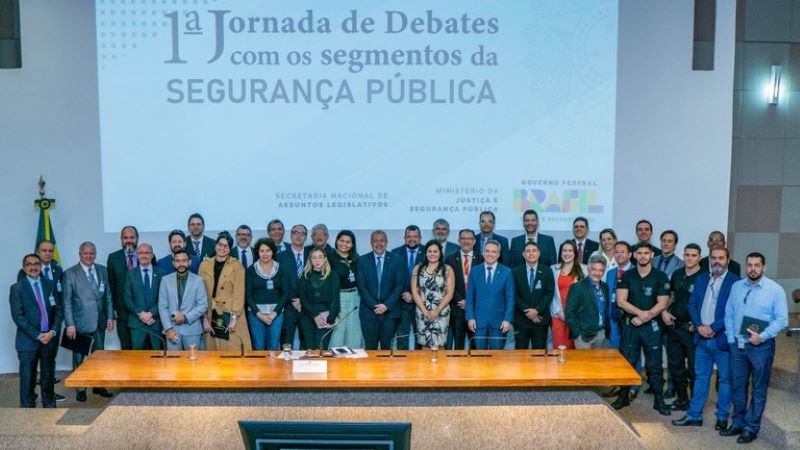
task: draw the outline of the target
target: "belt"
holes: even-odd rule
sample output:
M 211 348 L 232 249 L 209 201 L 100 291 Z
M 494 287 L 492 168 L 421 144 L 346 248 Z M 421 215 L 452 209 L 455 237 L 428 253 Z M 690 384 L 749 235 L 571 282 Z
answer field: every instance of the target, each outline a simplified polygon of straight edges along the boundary
M 345 288 L 339 290 L 342 292 L 352 292 L 357 291 L 357 288 L 355 287 L 351 288 Z

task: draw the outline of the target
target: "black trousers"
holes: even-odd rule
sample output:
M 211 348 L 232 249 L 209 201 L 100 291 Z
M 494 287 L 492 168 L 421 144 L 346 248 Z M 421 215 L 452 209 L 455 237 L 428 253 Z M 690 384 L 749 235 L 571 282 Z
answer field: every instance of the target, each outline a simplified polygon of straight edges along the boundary
M 331 336 L 330 330 L 326 328 L 318 328 L 314 320 L 304 315 L 300 319 L 301 334 L 303 334 L 306 338 L 306 343 L 310 349 L 320 349 L 327 350 Z
M 514 328 L 516 332 L 515 339 L 515 349 L 528 349 L 529 347 L 533 349 L 546 349 L 547 338 L 549 326 L 530 326 L 524 327 L 515 323 Z
M 131 330 L 128 326 L 128 316 L 118 319 L 116 323 L 116 329 L 122 350 L 129 350 L 133 349 L 132 345 Z
M 416 325 L 415 314 L 416 304 L 412 303 L 411 304 L 405 303 L 401 298 L 400 303 L 402 304 L 401 309 L 400 318 L 397 330 L 397 350 L 409 350 L 410 340 L 410 335 L 416 332 Z
M 381 350 L 389 350 L 396 333 L 399 321 L 399 318 L 395 318 L 385 317 L 385 315 L 379 315 L 374 319 L 367 319 L 361 318 L 361 323 L 362 333 L 364 337 L 365 345 L 365 350 L 377 350 L 379 345 Z
M 648 381 L 653 390 L 656 404 L 663 404 L 664 398 L 663 388 L 664 382 L 662 363 L 661 329 L 657 322 L 652 320 L 638 327 L 625 322 L 622 329 L 622 337 L 621 344 L 623 355 L 630 364 L 635 367 L 643 350 L 645 357 L 645 365 Z M 627 386 L 621 389 L 620 398 L 627 398 L 631 387 Z
M 155 336 L 139 328 L 131 328 L 129 327 L 131 339 L 131 350 L 162 350 L 162 341 Z M 154 333 L 161 334 L 161 329 L 151 331 Z
M 465 310 L 461 309 L 457 304 L 452 304 L 450 310 L 451 311 L 449 331 L 452 337 L 452 347 L 456 350 L 465 350 L 465 341 L 468 336 L 472 337 L 472 334 L 467 327 L 465 315 Z
M 55 358 L 58 345 L 58 335 L 46 345 L 39 344 L 37 350 L 27 351 L 18 351 L 20 383 L 20 408 L 35 408 L 35 389 L 37 378 L 37 367 L 41 374 L 41 382 L 42 404 L 44 408 L 56 408 L 54 389 L 55 369 Z
M 296 310 L 289 302 L 284 309 L 284 319 L 282 329 L 283 336 L 281 340 L 282 344 L 292 344 L 294 339 L 295 332 L 299 329 L 299 349 L 304 350 L 308 348 L 307 346 L 306 337 L 303 329 L 300 325 L 302 314 Z
M 675 391 L 678 400 L 689 401 L 688 389 L 693 386 L 695 376 L 694 371 L 694 334 L 688 331 L 688 325 L 667 327 L 665 331 L 665 341 L 667 356 L 668 369 Z

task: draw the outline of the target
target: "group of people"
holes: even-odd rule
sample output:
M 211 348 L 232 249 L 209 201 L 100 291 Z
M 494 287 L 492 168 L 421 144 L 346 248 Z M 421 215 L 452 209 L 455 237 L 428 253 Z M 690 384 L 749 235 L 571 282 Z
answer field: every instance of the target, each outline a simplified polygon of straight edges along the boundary
M 765 277 L 765 256 L 752 252 L 745 260 L 746 279 L 739 279 L 741 267 L 729 257 L 723 232 L 711 232 L 708 242 L 709 254 L 702 259 L 699 244 L 685 245 L 682 260 L 677 254 L 678 234 L 670 229 L 661 234 L 658 248 L 652 242 L 652 224 L 645 219 L 636 224 L 636 245 L 618 239 L 613 229 L 601 230 L 598 242 L 589 239 L 589 220 L 580 216 L 573 221 L 573 236 L 556 247 L 553 237 L 539 232 L 539 213 L 528 209 L 522 216 L 524 233 L 509 240 L 495 232 L 495 214 L 487 210 L 479 215 L 479 231 L 460 229 L 457 243 L 449 241 L 450 224 L 442 218 L 433 223 L 433 238 L 423 245 L 420 227 L 411 224 L 404 230 L 404 244 L 389 251 L 387 234 L 379 229 L 370 233 L 370 253 L 358 254 L 354 232 L 342 229 L 330 246 L 328 229 L 323 223 L 311 227 L 311 245 L 306 245 L 308 230 L 303 224 L 292 225 L 286 242 L 284 225 L 279 219 L 268 222 L 267 235 L 253 242 L 252 228 L 242 224 L 233 235 L 223 231 L 214 240 L 206 235 L 203 216 L 192 213 L 187 222 L 188 233 L 175 229 L 167 235 L 171 253 L 157 260 L 150 244 L 140 243 L 137 228 L 128 225 L 120 231 L 121 249 L 109 254 L 106 267 L 96 263 L 95 244 L 86 241 L 79 246 L 79 263 L 63 271 L 53 259 L 53 243 L 41 240 L 35 254 L 25 255 L 17 283 L 11 287 L 10 303 L 17 330 L 16 345 L 20 361 L 20 398 L 22 407 L 34 407 L 37 365 L 40 369 L 43 406 L 55 407 L 54 366 L 62 324 L 69 340 L 81 335 L 93 339 L 92 351 L 104 348 L 105 332 L 116 329 L 122 349 L 239 350 L 277 350 L 296 341 L 301 349 L 340 347 L 375 349 L 453 348 L 502 349 L 508 344 L 518 349 L 577 348 L 617 348 L 634 367 L 641 367 L 641 353 L 657 412 L 668 416 L 671 410 L 687 411 L 685 418 L 673 422 L 676 426 L 701 425 L 714 364 L 718 372 L 717 428 L 723 435 L 740 435 L 740 442 L 750 442 L 757 436 L 775 350 L 774 338 L 788 323 L 786 296 L 781 287 Z M 627 406 L 636 394 L 629 386 L 612 389 L 615 409 Z M 664 346 L 668 357 L 669 384 L 678 399 L 666 406 L 662 360 Z M 73 351 L 73 367 L 80 365 L 85 356 Z M 747 402 L 747 388 L 752 378 L 752 400 Z M 86 390 L 78 390 L 77 400 L 86 401 Z M 94 389 L 98 395 L 111 396 L 106 389 Z

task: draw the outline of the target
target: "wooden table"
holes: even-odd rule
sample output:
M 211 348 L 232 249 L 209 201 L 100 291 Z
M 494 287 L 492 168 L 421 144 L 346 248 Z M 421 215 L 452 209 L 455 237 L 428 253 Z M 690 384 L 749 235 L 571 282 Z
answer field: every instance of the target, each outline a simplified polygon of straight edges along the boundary
M 197 361 L 189 361 L 187 352 L 169 352 L 181 356 L 173 359 L 150 358 L 161 352 L 147 351 L 96 351 L 64 381 L 67 387 L 146 388 L 181 390 L 186 389 L 233 389 L 254 388 L 277 389 L 320 388 L 400 388 L 565 387 L 631 385 L 641 385 L 641 377 L 616 350 L 567 350 L 565 363 L 559 363 L 556 357 L 533 356 L 535 352 L 528 350 L 498 351 L 476 351 L 475 354 L 488 354 L 492 357 L 454 358 L 446 355 L 463 355 L 465 351 L 438 351 L 438 362 L 430 362 L 430 351 L 404 351 L 405 358 L 378 358 L 388 352 L 369 352 L 369 358 L 359 359 L 325 358 L 328 366 L 327 374 L 293 374 L 291 362 L 269 357 L 249 359 L 220 357 L 231 352 L 200 352 Z M 268 356 L 271 352 L 247 352 Z

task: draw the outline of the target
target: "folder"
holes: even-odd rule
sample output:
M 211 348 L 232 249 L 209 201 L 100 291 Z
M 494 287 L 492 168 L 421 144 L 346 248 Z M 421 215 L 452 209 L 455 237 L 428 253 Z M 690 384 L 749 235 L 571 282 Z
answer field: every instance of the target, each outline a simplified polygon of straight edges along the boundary
M 750 329 L 757 333 L 763 332 L 768 326 L 769 322 L 744 315 L 739 333 L 739 334 L 747 338 L 751 335 L 747 330 Z
M 61 347 L 65 348 L 83 355 L 88 356 L 93 346 L 93 337 L 88 335 L 82 334 L 76 332 L 75 339 L 70 339 L 65 332 L 62 334 Z

